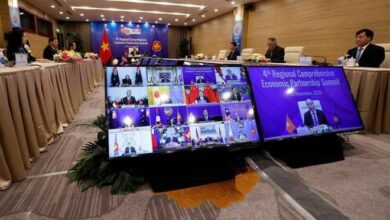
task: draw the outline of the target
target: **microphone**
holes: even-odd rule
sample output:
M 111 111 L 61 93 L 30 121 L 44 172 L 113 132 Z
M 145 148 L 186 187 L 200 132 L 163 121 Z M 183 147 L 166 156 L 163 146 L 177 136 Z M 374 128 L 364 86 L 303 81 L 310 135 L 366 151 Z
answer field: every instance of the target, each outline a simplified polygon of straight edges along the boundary
M 327 62 L 327 58 L 324 56 L 308 55 L 304 55 L 306 56 L 314 58 L 318 58 L 323 59 L 323 62 L 320 62 L 315 59 L 312 60 L 312 65 L 321 66 L 333 66 L 333 64 Z

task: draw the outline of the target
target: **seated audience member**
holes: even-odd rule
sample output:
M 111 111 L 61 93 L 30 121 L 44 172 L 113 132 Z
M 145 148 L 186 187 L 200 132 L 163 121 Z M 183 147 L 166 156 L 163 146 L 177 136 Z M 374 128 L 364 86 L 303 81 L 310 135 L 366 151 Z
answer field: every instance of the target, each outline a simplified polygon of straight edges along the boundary
M 26 35 L 25 34 L 24 32 L 22 40 L 23 42 L 23 46 L 26 51 L 28 54 L 28 60 L 35 61 L 36 59 L 32 54 L 31 47 L 30 49 L 30 44 Z
M 45 49 L 44 49 L 43 53 L 43 57 L 46 59 L 52 60 L 54 59 L 53 56 L 57 53 L 58 49 L 58 39 L 56 38 L 49 38 L 48 43 L 49 43 Z
M 72 51 L 76 51 L 76 43 L 74 42 L 70 42 L 68 45 L 67 50 Z
M 271 60 L 271 62 L 277 63 L 281 63 L 284 62 L 284 57 L 285 53 L 284 48 L 280 47 L 277 43 L 277 42 L 276 38 L 273 37 L 269 37 L 267 41 L 267 48 L 268 48 L 266 52 L 265 57 Z
M 120 85 L 120 81 L 118 71 L 116 67 L 113 67 L 113 68 L 111 76 L 111 87 L 119 87 Z
M 127 87 L 132 85 L 132 81 L 129 75 L 126 75 L 124 79 L 122 81 L 122 86 L 123 86 Z
M 22 31 L 18 28 L 13 28 L 13 30 L 12 31 L 7 33 L 6 36 L 6 40 L 8 41 L 7 50 L 7 54 L 8 60 L 12 61 L 15 60 L 15 55 L 16 53 L 20 53 L 27 54 L 27 56 L 28 62 L 32 62 L 36 60 L 27 50 L 24 45 L 25 45 L 25 37 L 23 31 Z
M 204 95 L 203 91 L 199 91 L 199 97 L 196 98 L 196 103 L 200 104 L 204 104 L 209 102 L 209 101 L 208 97 L 204 96 Z
M 235 42 L 231 42 L 229 46 L 229 55 L 227 56 L 227 60 L 237 60 L 237 56 L 240 56 L 240 52 L 237 48 L 237 43 Z
M 371 43 L 374 37 L 374 33 L 372 30 L 368 29 L 362 29 L 358 31 L 357 31 L 355 35 L 356 39 L 356 43 L 357 47 L 350 49 L 347 53 L 347 55 L 352 57 L 355 58 L 355 62 L 359 64 L 360 67 L 379 67 L 384 60 L 385 58 L 385 51 L 383 47 L 372 44 Z
M 136 101 L 135 97 L 133 95 L 132 97 L 132 92 L 131 90 L 127 90 L 127 92 L 126 97 L 122 98 L 121 100 L 121 104 L 124 105 L 133 105 L 137 104 Z

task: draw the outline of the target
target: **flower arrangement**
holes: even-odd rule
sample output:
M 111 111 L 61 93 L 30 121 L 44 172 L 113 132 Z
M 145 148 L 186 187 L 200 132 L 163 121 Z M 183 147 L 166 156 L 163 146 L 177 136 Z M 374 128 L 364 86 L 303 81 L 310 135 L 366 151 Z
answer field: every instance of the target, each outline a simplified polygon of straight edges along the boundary
M 65 51 L 59 51 L 56 55 L 55 53 L 54 58 L 53 56 L 55 62 L 70 62 L 74 63 L 75 62 L 79 62 L 83 60 L 83 58 L 80 53 L 73 51 L 63 50 Z
M 203 53 L 199 53 L 197 54 L 192 58 L 196 60 L 201 60 L 205 59 L 205 57 Z
M 253 53 L 249 59 L 245 60 L 245 61 L 249 62 L 253 62 L 257 63 L 262 62 L 268 62 L 267 58 L 263 55 L 258 53 Z
M 98 58 L 98 54 L 92 52 L 88 52 L 84 54 L 84 58 L 89 59 L 97 59 Z

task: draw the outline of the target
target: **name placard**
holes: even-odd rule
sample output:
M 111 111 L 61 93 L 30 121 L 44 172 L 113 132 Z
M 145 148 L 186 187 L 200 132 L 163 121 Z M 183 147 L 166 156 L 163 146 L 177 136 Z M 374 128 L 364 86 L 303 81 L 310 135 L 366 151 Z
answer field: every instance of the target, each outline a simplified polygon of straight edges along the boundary
M 15 58 L 16 66 L 19 66 L 28 65 L 28 61 L 27 54 L 25 53 L 15 53 Z

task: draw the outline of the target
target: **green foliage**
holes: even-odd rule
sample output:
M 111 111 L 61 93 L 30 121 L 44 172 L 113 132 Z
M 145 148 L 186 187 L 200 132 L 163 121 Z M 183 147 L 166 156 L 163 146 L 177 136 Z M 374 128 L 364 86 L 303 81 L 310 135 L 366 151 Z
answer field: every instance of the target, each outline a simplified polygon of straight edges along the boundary
M 67 176 L 71 182 L 77 182 L 83 192 L 94 186 L 100 188 L 106 186 L 111 186 L 111 194 L 127 194 L 133 192 L 144 183 L 144 178 L 138 174 L 130 162 L 125 165 L 121 164 L 114 160 L 108 160 L 108 141 L 106 136 L 108 129 L 105 115 L 100 115 L 89 125 L 100 129 L 97 135 L 97 139 L 84 145 L 81 156 L 77 164 L 68 171 Z

